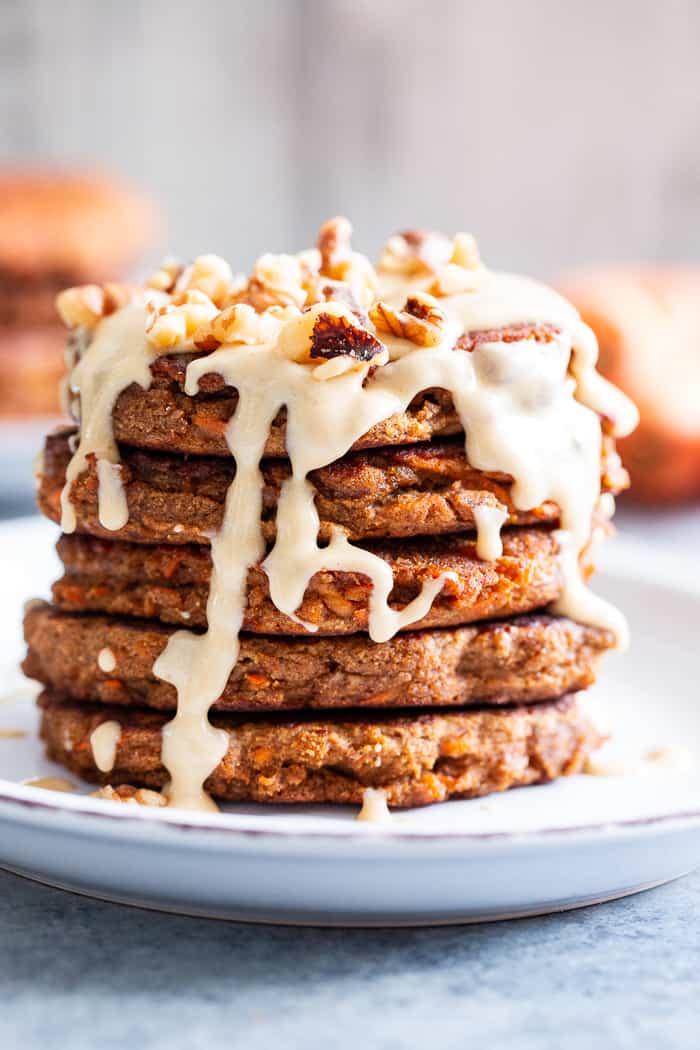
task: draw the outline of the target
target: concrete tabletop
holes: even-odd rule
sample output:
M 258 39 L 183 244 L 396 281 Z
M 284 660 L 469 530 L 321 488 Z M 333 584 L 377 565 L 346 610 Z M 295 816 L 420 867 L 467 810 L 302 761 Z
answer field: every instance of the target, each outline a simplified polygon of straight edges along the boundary
M 330 930 L 240 925 L 177 917 L 91 901 L 0 873 L 0 1046 L 9 1050 L 108 1050 L 165 1048 L 169 1050 L 229 1047 L 262 1050 L 273 1048 L 375 1048 L 379 1050 L 418 1047 L 530 1050 L 588 1050 L 595 1048 L 694 1050 L 698 1047 L 700 873 L 628 899 L 553 916 L 483 925 L 412 930 Z

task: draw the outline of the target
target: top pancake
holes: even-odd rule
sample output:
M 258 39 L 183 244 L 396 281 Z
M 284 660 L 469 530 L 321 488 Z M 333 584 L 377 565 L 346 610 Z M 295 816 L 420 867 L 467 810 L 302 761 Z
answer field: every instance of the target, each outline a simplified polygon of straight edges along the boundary
M 216 372 L 202 375 L 197 395 L 185 394 L 187 366 L 202 354 L 180 353 L 160 356 L 151 365 L 151 385 L 147 390 L 134 383 L 127 387 L 118 397 L 112 413 L 114 436 L 118 442 L 141 449 L 200 455 L 230 456 L 226 439 L 226 425 L 234 414 L 238 401 L 238 393 Z M 418 443 L 462 433 L 462 426 L 451 396 L 445 389 L 427 389 L 416 396 L 403 412 L 395 414 L 371 427 L 351 448 L 357 450 Z M 553 340 L 554 330 L 551 325 L 524 324 L 501 329 L 468 333 L 458 341 L 455 353 L 471 352 L 478 344 L 499 341 L 508 343 L 528 339 L 546 343 Z M 284 407 L 273 422 L 264 452 L 267 457 L 286 457 L 286 411 Z M 626 479 L 618 464 L 618 481 L 612 488 L 624 487 Z

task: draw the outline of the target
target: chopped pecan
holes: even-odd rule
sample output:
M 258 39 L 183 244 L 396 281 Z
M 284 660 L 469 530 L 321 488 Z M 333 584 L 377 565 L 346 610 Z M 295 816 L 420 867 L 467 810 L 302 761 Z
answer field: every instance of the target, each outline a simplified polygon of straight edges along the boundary
M 509 343 L 518 342 L 528 339 L 540 343 L 554 342 L 562 332 L 555 324 L 534 322 L 516 324 L 501 328 L 469 332 L 459 337 L 455 345 L 456 349 L 472 352 L 479 345 L 485 343 Z
M 345 316 L 321 313 L 317 318 L 313 328 L 309 355 L 311 359 L 323 358 L 329 359 L 341 356 L 351 357 L 358 361 L 367 362 L 385 350 L 384 345 L 366 328 L 353 322 Z
M 158 307 L 149 303 L 146 327 L 146 333 L 149 343 L 159 349 L 169 349 L 182 343 L 194 336 L 204 324 L 211 322 L 218 312 L 217 308 L 205 293 L 196 289 L 190 289 L 172 298 L 166 305 Z
M 367 320 L 367 314 L 357 296 L 357 288 L 347 281 L 340 281 L 318 275 L 315 280 L 309 283 L 307 303 L 333 302 L 340 303 L 345 306 L 364 324 Z
M 184 269 L 183 265 L 180 261 L 173 257 L 166 257 L 163 261 L 158 269 L 149 278 L 146 283 L 146 287 L 155 289 L 165 293 L 171 293 L 175 288 L 176 284 Z
M 378 266 L 379 272 L 400 274 L 407 277 L 411 276 L 428 275 L 435 272 L 449 261 L 452 250 L 452 245 L 448 237 L 436 232 L 413 230 L 409 230 L 391 237 L 384 247 Z
M 443 338 L 446 322 L 446 316 L 432 297 L 424 294 L 415 294 L 407 298 L 404 308 L 399 311 L 383 302 L 377 302 L 370 310 L 369 315 L 378 332 L 386 332 L 400 338 L 407 339 L 422 347 L 437 346 Z
M 477 269 L 481 266 L 481 262 L 479 250 L 477 242 L 473 235 L 466 233 L 459 233 L 454 237 L 452 254 L 449 262 L 469 270 L 473 270 Z
M 229 304 L 242 303 L 252 306 L 259 314 L 273 306 L 295 306 L 300 308 L 306 303 L 307 293 L 304 283 L 305 272 L 299 259 L 293 256 L 265 254 L 256 262 L 253 274 L 245 286 L 234 293 L 229 299 Z
M 193 263 L 179 274 L 174 287 L 176 292 L 185 292 L 191 290 L 197 290 L 203 293 L 220 308 L 227 302 L 234 289 L 234 276 L 228 262 L 219 256 L 214 254 L 197 256 Z
M 340 267 L 351 259 L 352 251 L 351 246 L 352 226 L 346 218 L 340 216 L 329 219 L 321 226 L 317 243 L 321 258 L 320 273 L 325 276 L 337 279 L 341 279 Z
M 144 788 L 136 788 L 130 785 L 120 785 L 116 789 L 109 785 L 105 785 L 92 793 L 92 797 L 104 800 L 153 807 L 167 807 L 167 798 L 159 792 Z
M 249 304 L 237 303 L 220 312 L 212 319 L 201 325 L 194 334 L 193 341 L 197 349 L 211 351 L 223 344 L 236 344 L 259 345 L 272 342 L 276 339 L 283 324 L 294 316 L 299 316 L 296 307 L 272 307 L 261 313 L 257 313 Z

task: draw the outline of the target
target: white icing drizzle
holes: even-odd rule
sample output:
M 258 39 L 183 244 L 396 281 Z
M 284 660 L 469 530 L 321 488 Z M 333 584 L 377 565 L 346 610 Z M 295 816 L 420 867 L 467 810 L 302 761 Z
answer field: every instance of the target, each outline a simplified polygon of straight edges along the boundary
M 507 510 L 500 504 L 496 506 L 483 505 L 475 507 L 473 511 L 474 518 L 477 529 L 477 538 L 476 549 L 478 557 L 484 560 L 495 560 L 501 557 L 503 552 L 503 546 L 501 536 L 501 528 L 508 516 Z
M 73 481 L 87 468 L 89 456 L 94 455 L 97 459 L 99 519 L 104 528 L 116 531 L 128 522 L 128 509 L 120 476 L 119 453 L 113 436 L 112 411 L 119 394 L 134 381 L 145 389 L 151 384 L 150 365 L 157 354 L 147 341 L 145 333 L 146 314 L 144 305 L 131 304 L 99 322 L 93 339 L 71 371 L 69 382 L 70 389 L 80 393 L 80 441 L 68 465 L 65 484 L 61 497 L 61 529 L 67 533 L 75 532 L 76 517 L 70 494 Z
M 378 822 L 386 821 L 390 819 L 391 815 L 387 802 L 387 797 L 384 789 L 376 789 L 368 787 L 363 790 L 363 799 L 362 806 L 356 817 L 357 821 Z
M 75 791 L 75 787 L 73 783 L 64 778 L 52 777 L 43 777 L 27 780 L 23 782 L 26 786 L 36 787 L 43 789 L 69 793 Z
M 114 653 L 110 648 L 106 647 L 100 650 L 97 657 L 97 662 L 98 666 L 104 673 L 112 673 L 116 667 L 116 658 Z
M 114 767 L 118 745 L 121 735 L 121 724 L 117 721 L 111 720 L 102 723 L 94 729 L 89 738 L 92 756 L 96 766 L 102 772 L 111 772 Z
M 382 337 L 392 359 L 368 378 L 368 366 L 332 371 L 332 377 L 320 381 L 317 368 L 288 358 L 277 342 L 222 347 L 189 363 L 185 391 L 196 395 L 202 375 L 215 372 L 238 391 L 238 407 L 226 430 L 227 445 L 236 462 L 236 474 L 227 494 L 221 528 L 211 539 L 212 569 L 205 634 L 181 630 L 172 635 L 152 670 L 178 690 L 177 714 L 164 729 L 162 757 L 170 776 L 169 804 L 190 808 L 214 806 L 202 785 L 229 750 L 228 734 L 208 723 L 209 707 L 221 694 L 237 660 L 248 569 L 266 555 L 261 529 L 262 483 L 259 465 L 273 419 L 284 405 L 287 413 L 286 441 L 292 472 L 278 499 L 276 543 L 263 562 L 274 604 L 293 620 L 312 575 L 322 569 L 359 572 L 372 579 L 368 633 L 379 643 L 425 615 L 449 573 L 429 582 L 407 607 L 397 611 L 387 605 L 393 582 L 390 569 L 377 555 L 352 545 L 338 528 L 325 548 L 318 545 L 319 520 L 308 473 L 342 457 L 369 428 L 406 408 L 423 389 L 448 389 L 463 426 L 468 460 L 476 468 L 512 476 L 511 501 L 523 511 L 553 500 L 560 508 L 559 542 L 564 590 L 555 610 L 579 620 L 611 628 L 622 645 L 626 636 L 622 616 L 587 590 L 579 575 L 578 558 L 589 537 L 593 511 L 600 494 L 601 430 L 599 415 L 607 417 L 621 436 L 634 427 L 637 412 L 628 400 L 596 374 L 596 339 L 568 302 L 539 282 L 480 269 L 474 272 L 470 291 L 439 300 L 448 319 L 440 345 L 423 349 L 399 337 Z M 105 528 L 118 529 L 128 518 L 111 424 L 111 411 L 121 390 L 132 382 L 148 388 L 154 351 L 144 337 L 144 307 L 129 306 L 99 323 L 93 341 L 73 371 L 70 384 L 82 394 L 81 442 L 69 466 L 62 501 L 64 532 L 75 529 L 75 515 L 69 496 L 71 481 L 84 470 L 90 453 L 97 457 L 100 520 Z M 544 344 L 532 339 L 480 343 L 470 352 L 456 352 L 453 345 L 462 333 L 544 321 L 562 330 Z M 507 514 L 502 507 L 486 507 L 476 512 L 478 555 L 491 559 L 500 556 L 500 527 Z M 408 293 L 425 290 L 430 279 L 385 279 L 378 297 L 401 307 Z

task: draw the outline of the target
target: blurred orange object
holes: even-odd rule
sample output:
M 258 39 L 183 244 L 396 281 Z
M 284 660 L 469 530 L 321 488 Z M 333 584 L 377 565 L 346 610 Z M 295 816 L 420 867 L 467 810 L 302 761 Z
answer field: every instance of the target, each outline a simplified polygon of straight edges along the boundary
M 122 278 L 151 240 L 156 228 L 156 211 L 144 197 L 103 177 L 55 172 L 24 172 L 15 170 L 0 173 L 0 417 L 19 417 L 58 413 L 57 377 L 63 372 L 62 351 L 65 336 L 53 303 L 58 292 L 71 285 Z
M 591 270 L 558 283 L 561 291 L 575 304 L 585 321 L 594 329 L 600 346 L 600 371 L 632 397 L 640 409 L 641 421 L 637 430 L 618 445 L 632 480 L 631 497 L 651 505 L 686 501 L 700 496 L 700 268 L 650 269 L 620 267 Z

